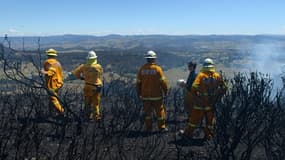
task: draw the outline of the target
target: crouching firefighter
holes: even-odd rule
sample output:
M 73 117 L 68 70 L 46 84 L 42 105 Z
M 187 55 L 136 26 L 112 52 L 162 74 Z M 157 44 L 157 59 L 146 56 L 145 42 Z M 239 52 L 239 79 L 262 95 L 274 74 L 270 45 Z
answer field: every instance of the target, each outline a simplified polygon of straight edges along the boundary
M 142 66 L 139 70 L 137 74 L 136 89 L 138 97 L 139 96 L 143 103 L 143 110 L 145 115 L 145 119 L 144 121 L 147 133 L 148 132 L 152 130 L 152 113 L 154 109 L 157 117 L 157 123 L 158 129 L 162 132 L 164 132 L 168 130 L 166 127 L 165 120 L 166 118 L 165 109 L 163 105 L 163 91 L 166 97 L 168 93 L 168 89 L 166 79 L 162 70 L 161 67 L 156 64 L 155 65 L 156 53 L 153 51 L 148 51 L 145 57 L 147 61 L 147 63 Z
M 85 64 L 82 64 L 76 68 L 73 72 L 74 77 L 85 81 L 84 91 L 85 103 L 85 112 L 88 119 L 91 120 L 95 119 L 98 123 L 101 120 L 100 107 L 101 90 L 103 85 L 102 81 L 103 77 L 103 69 L 101 65 L 97 63 L 97 56 L 95 52 L 93 51 L 89 51 L 88 54 L 87 59 L 86 57 L 87 61 Z
M 58 91 L 63 85 L 63 81 L 62 77 L 63 77 L 61 64 L 60 63 L 56 58 L 57 56 L 57 51 L 54 49 L 50 49 L 46 51 L 47 60 L 44 63 L 43 68 L 41 71 L 41 75 L 42 73 L 45 77 L 45 85 L 46 89 L 48 89 L 50 100 L 50 106 L 53 106 L 58 112 L 58 113 L 62 115 L 64 111 L 64 109 L 61 105 L 58 99 Z
M 219 101 L 225 93 L 227 89 L 226 85 L 220 74 L 215 71 L 213 60 L 209 58 L 204 60 L 203 66 L 200 72 L 195 79 L 192 85 L 191 90 L 188 94 L 189 98 L 193 103 L 192 109 L 189 118 L 189 122 L 185 129 L 179 131 L 179 134 L 184 136 L 182 137 L 192 138 L 194 130 L 196 129 L 205 116 L 206 121 L 206 125 L 204 129 L 205 134 L 204 139 L 210 139 L 213 137 L 214 133 L 215 118 L 214 115 L 214 107 L 217 101 Z

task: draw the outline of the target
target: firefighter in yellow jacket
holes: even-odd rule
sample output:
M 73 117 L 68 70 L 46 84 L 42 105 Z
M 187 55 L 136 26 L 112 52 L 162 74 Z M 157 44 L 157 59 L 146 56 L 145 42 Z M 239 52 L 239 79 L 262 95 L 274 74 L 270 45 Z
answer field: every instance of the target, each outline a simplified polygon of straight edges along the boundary
M 206 117 L 206 126 L 204 129 L 205 139 L 211 139 L 213 136 L 213 129 L 215 121 L 214 116 L 214 106 L 217 101 L 225 94 L 227 87 L 220 74 L 215 71 L 213 60 L 209 58 L 204 60 L 203 66 L 192 85 L 191 90 L 188 95 L 193 103 L 191 114 L 189 118 L 189 125 L 183 130 L 179 130 L 179 134 L 186 137 L 191 138 L 194 130 L 200 123 L 203 118 Z
M 101 89 L 103 85 L 102 81 L 103 77 L 103 69 L 101 65 L 97 63 L 97 56 L 95 52 L 93 51 L 89 51 L 88 54 L 86 63 L 79 66 L 73 71 L 73 75 L 78 79 L 80 79 L 85 81 L 84 91 L 86 112 L 87 115 L 90 120 L 95 119 L 97 122 L 101 120 L 100 107 Z
M 166 79 L 162 70 L 161 67 L 154 63 L 157 57 L 155 52 L 153 51 L 148 51 L 145 57 L 147 61 L 147 63 L 142 66 L 139 70 L 137 76 L 136 86 L 137 94 L 141 99 L 143 103 L 143 109 L 145 116 L 145 121 L 144 119 L 146 130 L 147 131 L 151 131 L 152 129 L 152 112 L 154 109 L 157 117 L 157 125 L 160 131 L 167 131 L 166 125 L 165 122 L 166 116 L 165 109 L 163 105 L 163 91 L 165 96 L 167 96 L 168 92 L 168 88 L 167 84 Z
M 58 60 L 57 62 L 56 56 L 57 58 L 57 51 L 53 49 L 50 49 L 46 51 L 47 59 L 44 63 L 44 67 L 41 71 L 42 74 L 45 75 L 45 85 L 49 91 L 50 99 L 51 103 L 56 109 L 59 113 L 63 113 L 64 111 L 64 110 L 59 101 L 57 96 L 58 94 L 58 90 L 62 87 L 63 83 L 62 76 L 62 70 L 61 65 Z

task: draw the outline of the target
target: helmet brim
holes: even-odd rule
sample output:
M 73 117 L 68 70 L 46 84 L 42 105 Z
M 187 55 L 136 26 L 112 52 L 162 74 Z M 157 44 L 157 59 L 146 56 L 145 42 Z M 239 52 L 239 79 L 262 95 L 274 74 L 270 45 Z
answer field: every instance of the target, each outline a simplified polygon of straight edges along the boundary
M 203 67 L 209 68 L 214 67 L 214 65 L 204 65 Z
M 156 59 L 158 57 L 144 57 L 147 59 Z
M 48 53 L 45 55 L 50 56 L 57 56 L 57 54 L 52 53 Z
M 96 59 L 98 57 L 96 56 L 94 57 L 86 57 L 86 59 Z

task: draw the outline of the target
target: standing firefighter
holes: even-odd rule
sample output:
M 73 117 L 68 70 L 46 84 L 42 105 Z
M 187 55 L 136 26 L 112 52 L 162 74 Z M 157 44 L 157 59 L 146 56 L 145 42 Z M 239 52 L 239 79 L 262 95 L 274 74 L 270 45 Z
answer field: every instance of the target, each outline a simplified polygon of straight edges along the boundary
M 56 56 L 57 58 L 57 51 L 53 49 L 50 49 L 46 51 L 47 59 L 44 63 L 44 67 L 41 71 L 42 74 L 45 75 L 45 87 L 48 89 L 50 97 L 50 101 L 51 101 L 50 105 L 53 105 L 59 113 L 63 113 L 64 111 L 64 110 L 59 101 L 57 95 L 58 95 L 58 91 L 63 85 L 62 75 L 62 71 L 61 64 L 57 61 Z
M 80 79 L 85 81 L 84 91 L 85 101 L 85 110 L 88 117 L 91 120 L 95 119 L 98 123 L 100 121 L 101 117 L 100 111 L 100 107 L 101 89 L 103 85 L 102 83 L 103 75 L 103 70 L 100 64 L 97 63 L 97 56 L 95 52 L 93 51 L 89 51 L 88 54 L 86 63 L 79 66 L 73 71 L 73 75 L 78 79 Z
M 188 61 L 188 66 L 189 74 L 186 82 L 183 80 L 178 82 L 178 85 L 183 88 L 184 88 L 184 110 L 189 114 L 192 109 L 192 101 L 190 101 L 190 97 L 188 96 L 190 91 L 191 91 L 192 85 L 197 75 L 195 71 L 196 69 L 197 64 L 195 62 L 191 61 L 189 63 Z
M 145 57 L 147 61 L 147 63 L 142 66 L 139 70 L 137 75 L 137 79 L 136 86 L 137 94 L 141 99 L 143 103 L 143 109 L 145 116 L 145 123 L 146 131 L 151 131 L 152 129 L 152 113 L 153 109 L 155 110 L 157 117 L 157 123 L 159 130 L 163 132 L 168 130 L 166 127 L 165 121 L 166 115 L 165 110 L 163 104 L 163 91 L 166 97 L 168 93 L 168 89 L 166 79 L 162 70 L 161 67 L 154 63 L 157 57 L 155 52 L 153 51 L 148 51 L 145 55 Z
M 206 126 L 204 129 L 205 139 L 211 139 L 213 136 L 213 129 L 215 120 L 214 119 L 214 108 L 215 104 L 225 93 L 227 88 L 222 78 L 215 70 L 213 60 L 209 58 L 204 60 L 203 66 L 200 72 L 193 83 L 189 95 L 188 95 L 193 103 L 193 108 L 192 108 L 188 126 L 183 130 L 179 130 L 179 134 L 185 137 L 191 138 L 194 130 L 200 123 L 205 116 L 206 119 Z

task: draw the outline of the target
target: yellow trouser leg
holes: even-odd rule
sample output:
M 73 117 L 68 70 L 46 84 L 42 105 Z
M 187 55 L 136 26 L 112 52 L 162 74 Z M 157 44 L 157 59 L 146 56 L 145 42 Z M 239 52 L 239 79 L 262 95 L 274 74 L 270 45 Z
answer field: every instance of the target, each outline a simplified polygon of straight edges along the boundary
M 57 96 L 56 98 L 57 94 L 56 92 L 52 93 L 56 95 L 54 96 L 50 96 L 50 100 L 55 108 L 55 109 L 61 113 L 65 112 L 64 111 L 64 110 L 59 101 L 58 100 Z
M 144 109 L 145 118 L 145 122 L 146 130 L 152 130 L 152 112 L 154 108 L 157 118 L 157 125 L 159 129 L 163 129 L 166 128 L 165 119 L 166 116 L 164 107 L 161 100 L 156 100 L 158 101 L 143 101 Z
M 153 107 L 151 101 L 143 101 L 143 109 L 145 116 L 144 120 L 145 126 L 147 131 L 151 131 L 152 129 L 152 113 Z
M 84 92 L 85 98 L 86 112 L 89 119 L 94 119 L 94 115 L 96 120 L 100 120 L 101 119 L 100 110 L 100 100 L 101 94 L 99 93 L 94 92 L 94 88 L 90 87 L 85 87 Z
M 186 127 L 184 131 L 185 135 L 189 136 L 190 137 L 192 136 L 193 132 L 197 126 L 198 124 L 202 119 L 204 115 L 204 111 L 202 110 L 198 110 L 193 108 L 191 112 L 191 114 L 189 118 L 189 123 L 187 127 Z
M 96 93 L 94 94 L 92 100 L 93 98 L 93 102 L 94 112 L 96 120 L 100 120 L 101 119 L 100 110 L 100 100 L 101 94 L 100 93 Z
M 157 101 L 153 101 L 153 106 L 154 106 L 157 117 L 157 125 L 159 129 L 163 129 L 166 128 L 165 120 L 166 118 L 165 110 L 161 100 Z
M 92 110 L 92 105 L 91 107 L 92 101 L 92 97 L 90 96 L 85 96 L 85 110 L 86 118 L 88 119 L 92 119 L 93 115 Z
M 205 137 L 209 139 L 211 139 L 213 137 L 214 133 L 213 129 L 214 130 L 215 121 L 214 114 L 212 110 L 211 110 L 209 111 L 208 111 L 204 114 L 206 114 L 206 127 L 204 129 Z

